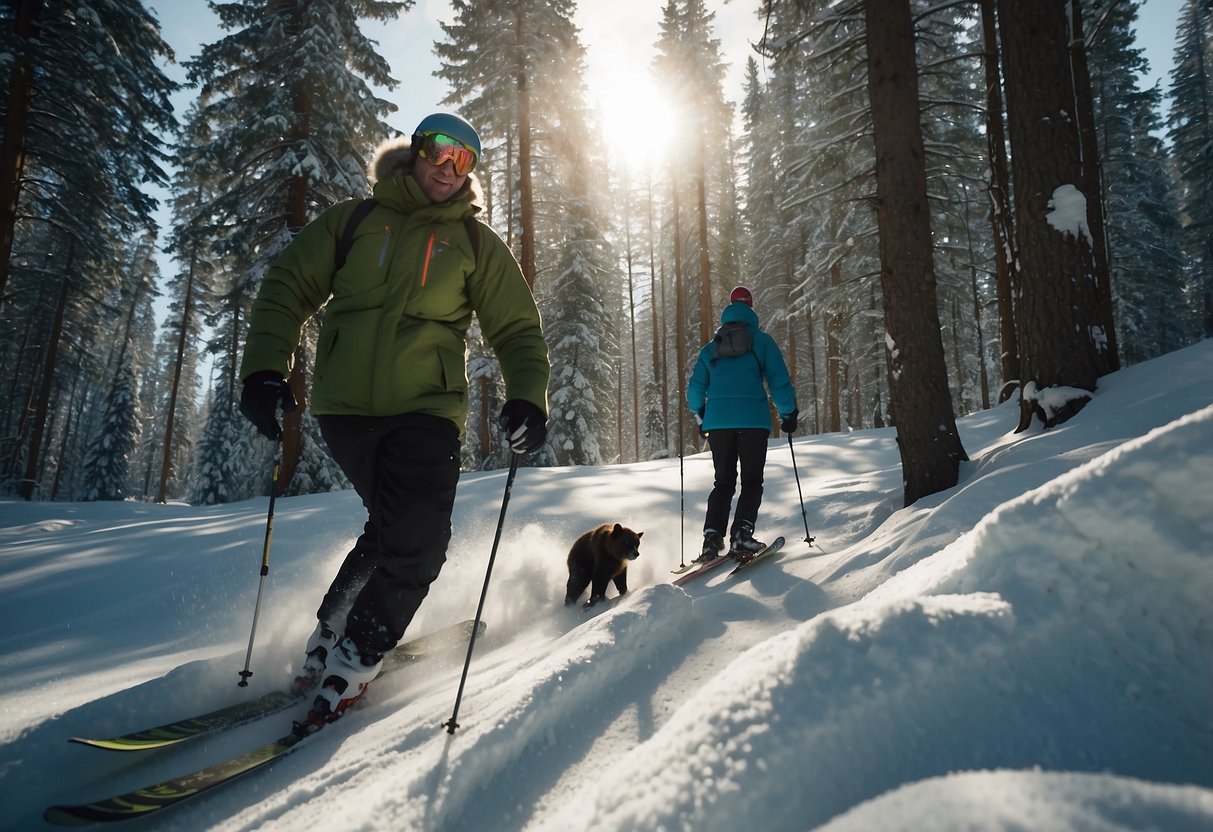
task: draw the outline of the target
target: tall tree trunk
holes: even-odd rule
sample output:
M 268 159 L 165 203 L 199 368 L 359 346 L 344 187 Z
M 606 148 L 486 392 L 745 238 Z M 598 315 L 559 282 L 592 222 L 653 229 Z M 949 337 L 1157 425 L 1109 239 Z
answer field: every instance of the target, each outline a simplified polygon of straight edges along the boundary
M 1203 265 L 1198 268 L 1196 288 L 1202 293 L 1201 309 L 1202 333 L 1204 338 L 1213 338 L 1213 223 L 1208 223 L 1196 241 L 1201 248 Z M 1204 135 L 1200 153 L 1206 160 L 1213 157 L 1213 68 L 1207 58 L 1208 49 L 1198 49 L 1192 57 L 1195 64 L 1193 69 L 1198 77 L 1205 80 L 1204 93 L 1200 103 L 1202 111 L 1200 122 L 1204 127 Z M 1210 23 L 1207 6 L 1195 1 L 1192 6 L 1192 22 L 1196 32 L 1205 33 L 1209 31 Z M 1208 171 L 1207 163 L 1202 163 L 1202 169 Z
M 42 379 L 32 424 L 24 475 L 18 486 L 18 494 L 26 501 L 31 500 L 37 487 L 41 447 L 54 380 L 58 349 L 62 334 L 66 306 L 70 288 L 69 274 L 74 267 L 74 256 L 70 255 L 63 279 L 47 344 L 47 349 L 42 372 Z
M 713 294 L 711 283 L 711 268 L 708 244 L 709 240 L 706 198 L 706 152 L 702 130 L 699 132 L 698 167 L 696 178 L 699 250 L 698 254 L 700 278 L 700 343 L 705 343 L 711 339 L 714 331 Z
M 953 358 L 953 369 L 955 376 L 956 392 L 960 405 L 962 413 L 967 412 L 964 390 L 965 390 L 965 376 L 963 370 L 962 346 L 961 342 L 963 326 L 959 297 L 953 297 L 951 304 L 951 327 Z
M 881 276 L 889 357 L 894 385 L 891 391 L 897 423 L 897 435 L 902 464 L 905 506 L 921 498 L 957 485 L 960 462 L 967 458 L 955 425 L 939 323 L 933 266 L 924 150 L 919 113 L 919 100 L 913 26 L 909 0 L 864 3 L 868 52 L 868 80 L 874 127 Z
M 671 175 L 671 182 L 673 195 L 672 206 L 674 242 L 673 246 L 675 281 L 675 294 L 676 358 L 677 374 L 679 382 L 678 428 L 679 456 L 685 452 L 685 443 L 683 426 L 687 424 L 685 397 L 682 392 L 689 380 L 687 375 L 685 338 L 686 332 L 686 309 L 682 271 L 681 232 L 678 192 L 679 184 L 676 176 Z
M 1015 321 L 1014 296 L 1019 284 L 1017 262 L 1013 250 L 1014 236 L 1013 219 L 1010 201 L 1010 180 L 1008 170 L 998 54 L 998 44 L 994 0 L 980 0 L 984 47 L 983 63 L 985 72 L 987 145 L 990 165 L 989 175 L 990 219 L 996 258 L 996 291 L 999 314 L 1001 349 L 1002 392 L 1000 402 L 1009 397 L 1013 388 L 1010 383 L 1020 380 L 1020 363 Z
M 1021 287 L 1016 316 L 1022 368 L 1020 431 L 1028 428 L 1035 413 L 1047 427 L 1066 421 L 1084 406 L 1090 395 L 1072 395 L 1058 407 L 1045 407 L 1039 395 L 1045 388 L 1061 386 L 1094 392 L 1103 367 L 1108 366 L 1106 337 L 1089 220 L 1091 201 L 1080 189 L 1084 186 L 1080 136 L 1074 115 L 1074 90 L 1069 59 L 1068 24 L 1063 5 L 1053 0 L 997 0 L 1003 48 Z
M 304 348 L 301 343 L 296 349 L 294 365 L 288 382 L 297 405 L 293 411 L 282 413 L 282 456 L 277 485 L 277 497 L 287 493 L 303 451 L 303 438 L 302 417 L 308 401 L 305 375 L 306 359 Z M 292 128 L 288 151 L 302 155 L 310 138 L 310 117 L 312 108 L 310 93 L 302 80 L 295 80 L 292 92 L 295 123 Z M 307 176 L 293 176 L 289 182 L 286 224 L 293 237 L 307 224 L 307 200 L 309 185 Z M 283 11 L 288 32 L 296 39 L 301 38 L 303 26 L 301 0 L 275 0 Z
M 62 475 L 66 467 L 64 462 L 70 436 L 73 428 L 76 403 L 76 395 L 80 374 L 78 369 L 73 378 L 71 389 L 65 409 L 66 421 L 61 433 L 58 455 L 58 460 L 49 495 L 51 501 L 57 501 Z
M 637 348 L 633 250 L 630 229 L 630 220 L 631 212 L 629 203 L 625 212 L 625 234 L 627 278 L 629 325 L 631 345 L 632 386 L 631 395 L 634 453 L 633 459 L 638 461 L 640 457 L 639 391 L 640 387 Z M 622 458 L 622 444 L 619 452 Z
M 528 71 L 525 59 L 526 54 L 524 24 L 526 4 L 518 3 L 516 12 L 515 29 L 517 60 L 515 75 L 518 121 L 519 204 L 520 211 L 521 237 L 520 267 L 528 284 L 533 290 L 536 278 L 535 239 L 531 147 L 532 143 L 531 126 L 531 106 Z
M 648 251 L 649 257 L 650 295 L 652 326 L 652 334 L 653 368 L 654 378 L 660 392 L 661 402 L 663 447 L 668 450 L 669 446 L 669 417 L 668 374 L 665 366 L 663 346 L 661 340 L 661 330 L 659 322 L 663 319 L 658 303 L 657 273 L 655 255 L 655 230 L 653 216 L 653 203 L 652 178 L 650 173 L 647 180 L 647 198 L 646 202 Z M 661 290 L 664 294 L 664 273 Z
M 1071 0 L 1068 4 L 1071 10 L 1069 52 L 1071 70 L 1074 82 L 1083 178 L 1083 191 L 1087 196 L 1094 260 L 1094 276 L 1104 332 L 1108 343 L 1107 349 L 1099 353 L 1101 376 L 1119 369 L 1119 362 L 1105 214 L 1101 159 L 1096 128 L 1095 110 L 1085 47 L 1081 0 Z
M 167 485 L 171 472 L 173 437 L 175 422 L 175 413 L 184 362 L 184 352 L 189 329 L 192 304 L 194 276 L 197 262 L 196 243 L 191 245 L 191 256 L 188 270 L 181 325 L 176 353 L 163 441 L 163 454 L 158 488 L 155 502 L 162 504 L 167 501 Z
M 3 138 L 0 142 L 0 306 L 4 301 L 9 274 L 25 150 L 32 79 L 34 67 L 34 46 L 30 44 L 34 38 L 36 22 L 42 10 L 44 0 L 18 0 L 14 24 L 15 39 L 19 45 L 18 54 L 12 59 L 10 81 L 7 96 Z
M 983 310 L 976 264 L 977 258 L 972 231 L 969 192 L 967 185 L 961 180 L 961 187 L 963 195 L 963 218 L 962 223 L 965 229 L 968 262 L 970 272 L 973 309 L 976 332 L 977 354 L 979 365 L 979 384 L 981 396 L 981 410 L 989 409 L 990 404 L 988 372 L 986 362 L 986 347 L 984 339 Z
M 873 387 L 875 399 L 872 415 L 872 427 L 880 428 L 885 427 L 882 406 L 882 384 L 881 379 L 887 367 L 887 362 L 873 361 Z M 875 329 L 878 316 L 878 306 L 874 285 L 869 289 L 869 318 L 873 330 L 870 334 L 872 344 L 879 345 L 879 334 Z M 883 349 L 878 346 L 878 355 L 883 357 Z
M 841 337 L 844 327 L 843 317 L 837 306 L 839 291 L 841 284 L 841 265 L 836 260 L 831 266 L 830 280 L 832 289 L 833 307 L 829 313 L 827 328 L 827 348 L 826 353 L 827 367 L 828 423 L 825 430 L 832 432 L 841 431 L 841 400 L 842 378 Z

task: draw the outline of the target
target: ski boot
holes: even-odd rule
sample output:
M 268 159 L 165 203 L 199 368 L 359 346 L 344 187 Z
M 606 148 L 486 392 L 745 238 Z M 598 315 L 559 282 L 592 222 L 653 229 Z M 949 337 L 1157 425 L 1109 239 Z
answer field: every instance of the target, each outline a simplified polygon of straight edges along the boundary
M 712 529 L 706 529 L 704 532 L 704 540 L 700 556 L 695 561 L 701 563 L 706 563 L 716 559 L 724 546 L 722 535 L 718 532 Z
M 740 563 L 745 563 L 754 558 L 756 554 L 766 548 L 767 544 L 757 540 L 753 536 L 753 525 L 747 521 L 738 521 L 731 531 L 729 557 Z

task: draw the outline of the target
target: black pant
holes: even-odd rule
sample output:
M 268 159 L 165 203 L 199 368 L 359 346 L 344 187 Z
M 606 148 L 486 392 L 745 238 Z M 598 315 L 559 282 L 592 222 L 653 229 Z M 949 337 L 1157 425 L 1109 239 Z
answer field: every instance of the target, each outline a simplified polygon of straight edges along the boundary
M 457 429 L 451 421 L 422 413 L 385 417 L 322 415 L 317 420 L 332 456 L 354 486 L 369 514 L 364 530 L 340 568 L 316 615 L 340 633 L 340 616 L 347 610 L 344 631 L 363 653 L 385 654 L 400 640 L 443 565 L 451 535 L 451 519 L 459 473 L 460 442 Z
M 714 467 L 714 486 L 709 496 L 704 528 L 723 533 L 728 520 L 730 505 L 736 488 L 738 461 L 741 469 L 741 488 L 732 525 L 734 529 L 741 520 L 755 525 L 763 493 L 763 478 L 769 431 L 765 429 L 746 428 L 742 429 L 713 429 L 708 436 Z

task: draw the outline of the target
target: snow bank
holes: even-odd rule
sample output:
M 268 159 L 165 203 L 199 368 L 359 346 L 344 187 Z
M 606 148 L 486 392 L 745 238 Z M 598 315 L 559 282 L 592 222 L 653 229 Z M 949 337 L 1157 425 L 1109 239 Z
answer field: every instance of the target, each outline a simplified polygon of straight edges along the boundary
M 1207 600 L 1213 596 L 1213 491 L 1206 482 L 1213 465 L 1213 408 L 1208 408 L 1127 444 L 1004 506 L 952 545 L 896 576 L 861 601 L 821 616 L 755 646 L 718 675 L 650 739 L 611 766 L 544 829 L 744 829 L 756 815 L 774 829 L 804 829 L 906 782 L 959 770 L 1043 766 L 1060 770 L 1102 770 L 1187 783 L 1213 780 L 1209 703 L 1213 701 L 1213 626 Z

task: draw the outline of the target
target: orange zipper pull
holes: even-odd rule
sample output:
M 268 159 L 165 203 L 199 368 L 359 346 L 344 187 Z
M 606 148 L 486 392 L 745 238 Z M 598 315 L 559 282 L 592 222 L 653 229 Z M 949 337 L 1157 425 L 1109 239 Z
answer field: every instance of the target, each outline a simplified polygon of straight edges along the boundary
M 427 279 L 429 266 L 435 239 L 435 232 L 431 231 L 428 239 L 423 267 L 421 282 L 421 286 L 425 287 Z

